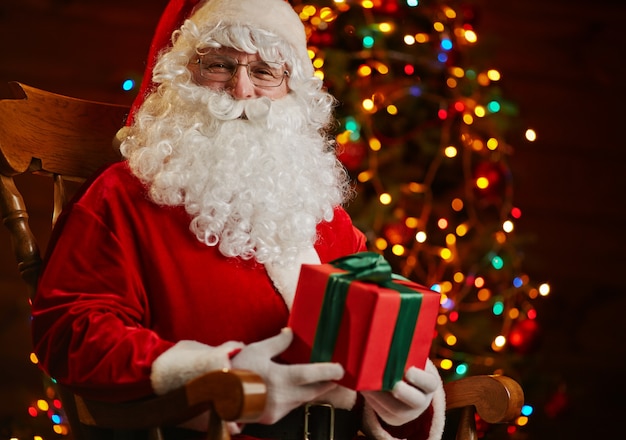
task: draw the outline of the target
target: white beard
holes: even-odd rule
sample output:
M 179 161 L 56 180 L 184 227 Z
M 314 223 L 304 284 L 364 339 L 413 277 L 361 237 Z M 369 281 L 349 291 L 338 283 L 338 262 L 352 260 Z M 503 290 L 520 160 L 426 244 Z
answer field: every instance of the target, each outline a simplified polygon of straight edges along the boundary
M 199 240 L 209 246 L 217 246 L 222 254 L 229 257 L 254 258 L 259 262 L 283 265 L 295 262 L 299 254 L 310 249 L 316 240 L 316 227 L 319 222 L 332 220 L 333 208 L 343 203 L 347 188 L 346 173 L 331 150 L 328 140 L 308 122 L 301 104 L 291 95 L 275 101 L 264 98 L 236 102 L 226 94 L 195 86 L 191 88 L 152 95 L 148 109 L 142 108 L 135 118 L 140 123 L 130 131 L 132 136 L 125 141 L 122 150 L 128 159 L 133 172 L 149 186 L 152 199 L 157 203 L 167 205 L 183 205 L 191 217 L 190 228 Z M 154 117 L 154 108 L 163 110 Z

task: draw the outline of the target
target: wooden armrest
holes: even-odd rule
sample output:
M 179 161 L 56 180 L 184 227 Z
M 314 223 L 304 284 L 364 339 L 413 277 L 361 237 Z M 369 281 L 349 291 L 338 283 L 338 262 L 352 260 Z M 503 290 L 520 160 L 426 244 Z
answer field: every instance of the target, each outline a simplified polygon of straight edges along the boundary
M 243 370 L 225 370 L 206 374 L 191 381 L 185 386 L 187 401 L 190 406 L 206 406 L 206 402 L 211 402 L 212 407 L 221 420 L 230 421 L 252 422 L 260 417 L 265 408 L 267 388 L 262 378 L 255 373 Z
M 488 423 L 501 423 L 510 421 L 519 415 L 524 401 L 523 390 L 517 382 L 507 376 L 495 376 L 484 375 L 464 378 L 445 384 L 446 400 L 447 409 L 461 408 L 474 405 L 479 416 Z
M 115 429 L 148 429 L 160 426 L 173 426 L 211 409 L 215 412 L 220 419 L 228 421 L 235 420 L 250 421 L 259 417 L 264 409 L 266 396 L 266 387 L 262 379 L 254 373 L 241 370 L 222 370 L 211 372 L 191 381 L 183 387 L 162 395 L 139 401 L 112 403 L 93 400 L 74 395 L 79 422 L 87 425 Z

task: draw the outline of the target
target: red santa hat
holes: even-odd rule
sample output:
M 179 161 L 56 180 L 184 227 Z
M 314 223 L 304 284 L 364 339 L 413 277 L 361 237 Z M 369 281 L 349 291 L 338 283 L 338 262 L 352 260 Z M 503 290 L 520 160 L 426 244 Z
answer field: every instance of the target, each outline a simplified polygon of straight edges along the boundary
M 296 55 L 302 64 L 305 75 L 313 76 L 313 69 L 308 55 L 305 29 L 299 17 L 290 4 L 284 0 L 170 0 L 157 26 L 149 51 L 147 63 L 142 82 L 137 96 L 131 107 L 127 125 L 131 125 L 134 115 L 143 102 L 145 98 L 154 88 L 152 75 L 156 60 L 160 53 L 172 45 L 172 33 L 180 27 L 187 18 L 192 21 L 199 27 L 213 27 L 219 23 L 230 24 L 242 24 L 274 33 L 292 47 Z

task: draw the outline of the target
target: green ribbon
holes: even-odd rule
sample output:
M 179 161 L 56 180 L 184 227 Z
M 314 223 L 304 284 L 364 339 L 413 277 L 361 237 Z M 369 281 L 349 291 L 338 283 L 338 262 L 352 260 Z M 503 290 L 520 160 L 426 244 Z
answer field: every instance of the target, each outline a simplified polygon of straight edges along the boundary
M 335 347 L 347 296 L 350 284 L 355 281 L 368 282 L 399 292 L 401 299 L 399 312 L 396 321 L 392 340 L 382 381 L 384 390 L 391 390 L 396 382 L 402 378 L 422 300 L 421 294 L 406 286 L 392 282 L 396 279 L 405 279 L 392 273 L 390 264 L 379 254 L 372 252 L 362 252 L 334 260 L 330 264 L 347 272 L 331 274 L 328 280 L 319 318 L 311 355 L 311 362 L 326 362 L 331 360 Z

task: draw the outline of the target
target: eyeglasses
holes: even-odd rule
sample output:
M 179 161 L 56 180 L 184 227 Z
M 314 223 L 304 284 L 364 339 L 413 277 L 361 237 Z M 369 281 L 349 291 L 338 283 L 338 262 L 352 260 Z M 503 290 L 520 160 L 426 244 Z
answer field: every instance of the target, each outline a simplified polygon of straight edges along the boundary
M 274 62 L 268 62 L 260 60 L 251 62 L 246 64 L 240 63 L 237 60 L 227 56 L 219 55 L 202 55 L 196 61 L 199 67 L 201 77 L 210 81 L 223 82 L 228 82 L 233 78 L 239 66 L 246 67 L 247 73 L 253 85 L 260 87 L 278 87 L 283 83 L 284 77 L 290 74 L 286 71 L 283 64 Z

